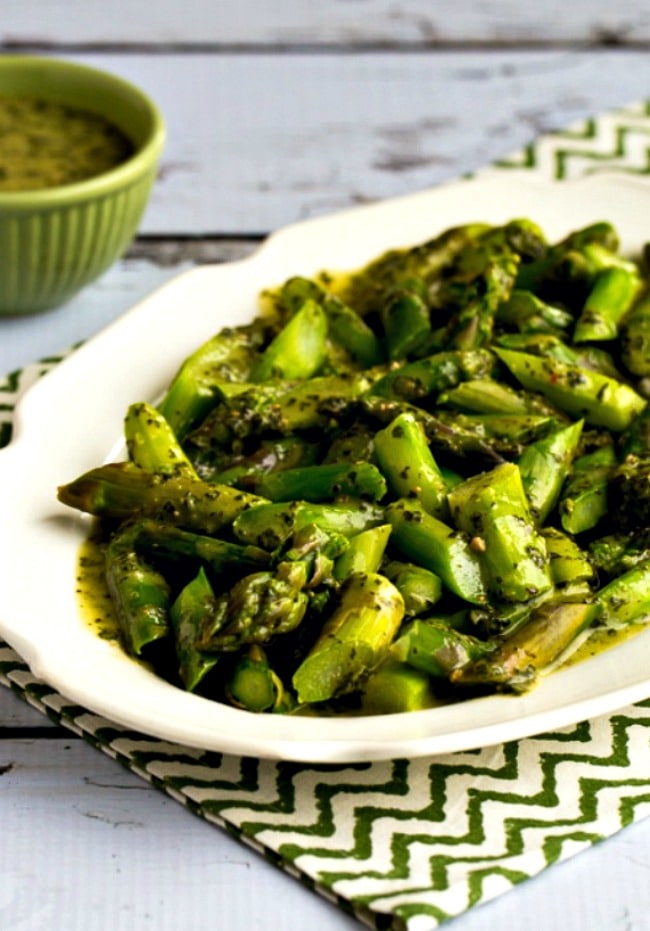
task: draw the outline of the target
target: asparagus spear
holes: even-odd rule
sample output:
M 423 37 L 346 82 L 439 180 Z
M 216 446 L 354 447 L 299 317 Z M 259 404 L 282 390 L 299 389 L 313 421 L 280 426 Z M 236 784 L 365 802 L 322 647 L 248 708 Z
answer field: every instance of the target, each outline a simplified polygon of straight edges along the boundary
M 246 380 L 264 334 L 264 327 L 259 320 L 249 326 L 233 328 L 225 328 L 200 346 L 186 359 L 173 379 L 159 406 L 159 410 L 174 432 L 181 440 L 196 422 L 203 419 L 218 399 L 217 387 L 220 383 Z
M 281 706 L 284 698 L 284 688 L 280 679 L 271 668 L 263 648 L 256 644 L 252 644 L 237 661 L 226 686 L 226 694 L 229 702 L 240 708 L 257 713 L 275 710 Z
M 185 476 L 189 478 L 198 478 L 194 468 L 168 422 L 158 410 L 146 402 L 138 402 L 129 406 L 124 423 L 124 432 L 130 460 L 145 469 L 155 472 Z
M 174 634 L 179 667 L 179 675 L 187 691 L 195 691 L 200 684 L 216 665 L 219 659 L 218 655 L 210 655 L 196 648 L 202 626 L 205 622 L 206 617 L 211 615 L 216 609 L 216 598 L 204 569 L 201 567 L 195 577 L 183 587 L 171 606 L 169 613 L 171 624 Z
M 128 651 L 139 657 L 147 646 L 166 637 L 169 632 L 169 612 L 171 601 L 171 590 L 164 576 L 137 553 L 135 543 L 137 528 L 127 526 L 113 536 L 106 549 L 106 576 L 107 586 L 114 603 L 124 643 Z
M 597 603 L 548 602 L 534 610 L 528 622 L 486 655 L 452 671 L 450 675 L 452 682 L 458 685 L 492 685 L 516 691 L 524 691 L 532 685 L 540 672 L 557 661 L 580 633 L 590 627 L 597 620 L 601 609 Z
M 543 525 L 557 502 L 563 485 L 568 475 L 578 449 L 578 445 L 582 434 L 583 422 L 579 420 L 569 426 L 553 432 L 527 446 L 518 460 L 518 465 L 521 475 L 523 485 L 533 517 L 539 525 Z
M 478 554 L 469 536 L 444 523 L 426 512 L 416 500 L 400 499 L 386 506 L 385 515 L 393 528 L 392 538 L 397 548 L 409 559 L 438 575 L 447 589 L 473 604 L 482 604 L 486 602 L 487 596 Z
M 455 525 L 475 540 L 479 557 L 485 569 L 488 588 L 497 598 L 507 601 L 521 602 L 546 591 L 552 587 L 545 543 L 537 531 L 530 513 L 518 467 L 513 463 L 504 463 L 490 471 L 473 476 L 449 492 L 450 511 Z
M 647 621 L 650 614 L 650 558 L 639 564 L 611 581 L 600 589 L 596 596 L 596 602 L 602 609 L 602 621 L 605 626 L 612 627 L 620 627 Z
M 288 306 L 294 312 L 302 306 L 307 299 L 314 300 L 323 308 L 327 317 L 328 331 L 329 336 L 346 349 L 356 361 L 364 367 L 369 367 L 381 363 L 384 359 L 384 351 L 381 341 L 370 326 L 356 312 L 337 296 L 329 292 L 316 281 L 299 276 L 295 276 L 285 282 L 278 295 L 279 302 Z
M 400 413 L 386 428 L 375 434 L 375 452 L 379 464 L 394 494 L 401 497 L 415 496 L 419 499 L 426 511 L 443 518 L 447 511 L 446 493 L 447 486 L 431 451 L 421 425 L 411 412 Z
M 621 352 L 623 363 L 632 374 L 638 376 L 646 376 L 650 374 L 650 291 L 646 290 L 640 297 L 625 318 L 621 327 Z
M 440 577 L 430 570 L 416 564 L 392 560 L 384 567 L 383 572 L 390 581 L 396 586 L 403 598 L 405 607 L 405 615 L 409 617 L 420 615 L 430 610 L 442 597 L 442 583 Z
M 253 382 L 267 381 L 273 378 L 284 379 L 307 379 L 316 374 L 323 364 L 326 357 L 327 318 L 321 306 L 313 300 L 307 300 L 274 338 L 251 369 L 250 378 Z
M 544 358 L 526 353 L 497 348 L 496 353 L 525 388 L 542 393 L 554 404 L 571 415 L 585 419 L 589 423 L 605 427 L 619 433 L 627 428 L 635 416 L 641 412 L 647 401 L 628 385 L 612 378 L 582 367 Z
M 619 324 L 631 307 L 640 291 L 641 280 L 638 268 L 634 263 L 620 260 L 613 264 L 608 264 L 597 273 L 574 330 L 573 339 L 576 343 L 591 341 L 607 341 L 617 337 L 619 330 Z
M 472 349 L 470 350 L 451 350 L 441 351 L 421 359 L 391 369 L 374 381 L 370 389 L 370 394 L 397 400 L 416 401 L 452 387 L 467 379 L 490 376 L 495 373 L 497 366 L 496 358 L 488 349 Z
M 559 502 L 560 523 L 563 529 L 572 534 L 580 534 L 595 527 L 607 512 L 609 482 L 616 463 L 616 455 L 613 445 L 607 444 L 576 459 L 573 464 L 571 472 L 562 491 Z
M 349 538 L 348 545 L 337 559 L 334 565 L 334 577 L 341 582 L 354 573 L 362 573 L 377 572 L 380 567 L 391 532 L 391 526 L 387 524 L 381 524 L 362 531 Z
M 383 576 L 375 573 L 351 574 L 342 590 L 339 604 L 326 623 L 317 641 L 294 674 L 292 682 L 301 703 L 320 703 L 355 690 L 382 658 L 398 629 L 404 614 L 403 600 L 396 587 Z
M 268 550 L 273 550 L 282 545 L 296 531 L 313 524 L 328 532 L 341 534 L 349 537 L 368 528 L 385 522 L 382 508 L 373 504 L 358 500 L 350 503 L 312 503 L 297 501 L 286 503 L 273 503 L 258 505 L 240 513 L 233 523 L 233 531 L 239 541 L 261 547 Z
M 458 631 L 440 621 L 428 620 L 426 618 L 413 621 L 406 630 L 393 644 L 390 651 L 392 656 L 435 678 L 448 679 L 452 672 L 490 653 L 494 648 L 494 644 Z
M 256 484 L 256 491 L 273 502 L 280 502 L 300 499 L 305 501 L 318 502 L 330 500 L 343 496 L 362 498 L 377 501 L 384 497 L 386 490 L 386 481 L 376 466 L 368 462 L 336 463 L 306 466 L 265 474 Z
M 436 706 L 442 703 L 437 697 L 432 685 L 432 678 L 426 673 L 394 658 L 389 654 L 370 674 L 363 686 L 361 697 L 361 711 L 369 715 L 401 713 L 422 710 Z
M 389 360 L 398 360 L 406 357 L 423 346 L 431 331 L 430 311 L 426 299 L 427 289 L 423 279 L 412 278 L 400 283 L 391 290 L 381 308 L 381 319 L 383 325 Z
M 217 485 L 175 474 L 167 475 L 148 471 L 128 462 L 107 464 L 90 470 L 68 484 L 58 487 L 58 497 L 63 503 L 94 516 L 121 519 L 147 517 L 163 519 L 171 524 L 202 533 L 213 533 L 230 523 L 245 510 L 266 500 L 226 485 Z

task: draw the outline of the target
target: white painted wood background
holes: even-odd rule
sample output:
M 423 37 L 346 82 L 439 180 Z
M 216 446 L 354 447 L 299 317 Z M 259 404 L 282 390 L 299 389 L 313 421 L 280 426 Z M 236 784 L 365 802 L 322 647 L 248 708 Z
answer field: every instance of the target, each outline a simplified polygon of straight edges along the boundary
M 116 72 L 147 89 L 167 119 L 169 136 L 158 181 L 137 242 L 124 259 L 67 306 L 37 318 L 0 320 L 0 375 L 91 335 L 173 274 L 196 262 L 229 260 L 250 252 L 264 235 L 286 223 L 362 202 L 418 190 L 477 168 L 524 145 L 538 134 L 650 95 L 650 0 L 528 3 L 512 0 L 403 0 L 156 0 L 0 0 L 0 54 L 41 52 L 85 61 Z M 0 926 L 3 931 L 234 931 L 272 928 L 276 931 L 350 931 L 358 925 L 215 828 L 200 821 L 69 733 L 56 728 L 0 687 Z M 501 926 L 547 931 L 560 925 L 573 931 L 650 931 L 650 824 L 643 823 L 449 925 L 455 931 L 485 931 Z M 0 532 L 3 567 L 10 566 L 10 541 Z

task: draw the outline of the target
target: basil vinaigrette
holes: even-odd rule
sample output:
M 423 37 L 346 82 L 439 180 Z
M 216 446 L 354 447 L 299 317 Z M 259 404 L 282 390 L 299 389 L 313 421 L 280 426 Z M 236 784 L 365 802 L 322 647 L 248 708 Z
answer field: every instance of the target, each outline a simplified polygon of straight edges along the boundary
M 118 128 L 100 115 L 53 101 L 27 96 L 12 96 L 0 94 L 0 192 L 15 192 L 41 190 L 83 181 L 103 173 L 119 165 L 133 154 L 133 144 Z

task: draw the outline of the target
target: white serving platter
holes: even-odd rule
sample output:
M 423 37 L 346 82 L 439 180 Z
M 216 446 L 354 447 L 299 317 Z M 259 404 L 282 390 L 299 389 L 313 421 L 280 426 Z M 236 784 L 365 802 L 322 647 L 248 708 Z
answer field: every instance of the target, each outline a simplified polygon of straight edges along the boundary
M 256 313 L 259 291 L 292 275 L 357 267 L 385 249 L 424 241 L 447 227 L 469 221 L 503 222 L 523 215 L 537 221 L 551 240 L 590 222 L 607 218 L 618 228 L 623 253 L 637 255 L 650 233 L 650 182 L 636 177 L 605 173 L 570 182 L 552 182 L 514 172 L 494 172 L 424 192 L 293 225 L 271 236 L 251 258 L 227 265 L 198 267 L 169 282 L 79 349 L 31 388 L 18 407 L 14 440 L 0 455 L 0 511 L 3 573 L 0 588 L 0 635 L 26 660 L 33 672 L 70 700 L 121 725 L 188 746 L 235 754 L 313 762 L 340 762 L 420 756 L 481 747 L 570 725 L 650 696 L 650 630 L 592 658 L 549 675 L 532 691 L 520 696 L 496 695 L 425 711 L 373 717 L 321 718 L 251 714 L 179 690 L 128 657 L 116 644 L 99 637 L 84 620 L 74 591 L 78 552 L 90 522 L 57 502 L 55 488 L 110 457 L 120 437 L 124 414 L 130 402 L 158 398 L 186 355 L 224 325 L 246 322 Z

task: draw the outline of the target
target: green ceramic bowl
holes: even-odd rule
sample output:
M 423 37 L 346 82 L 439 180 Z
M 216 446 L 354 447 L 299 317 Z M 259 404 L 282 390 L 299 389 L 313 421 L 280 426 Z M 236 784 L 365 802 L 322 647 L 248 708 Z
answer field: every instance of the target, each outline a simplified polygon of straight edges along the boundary
M 35 313 L 62 304 L 102 273 L 123 254 L 135 235 L 151 191 L 165 137 L 164 122 L 155 104 L 136 87 L 114 75 L 79 64 L 42 57 L 6 55 L 0 57 L 0 95 L 38 97 L 99 114 L 123 132 L 133 143 L 134 153 L 118 166 L 87 180 L 36 191 L 0 192 L 0 315 Z

